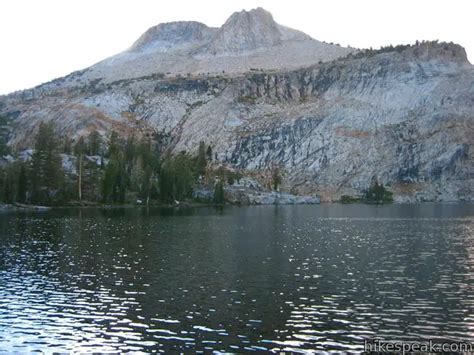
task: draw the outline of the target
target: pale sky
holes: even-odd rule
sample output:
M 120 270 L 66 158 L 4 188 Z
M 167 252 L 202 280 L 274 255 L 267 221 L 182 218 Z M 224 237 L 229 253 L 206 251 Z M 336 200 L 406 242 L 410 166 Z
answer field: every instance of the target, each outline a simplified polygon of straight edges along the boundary
M 452 41 L 465 47 L 470 61 L 474 62 L 474 0 L 305 0 L 279 1 L 275 0 L 99 0 L 0 0 L 0 65 L 0 95 L 16 90 L 28 88 L 86 67 L 126 49 L 148 28 L 162 22 L 185 20 L 196 20 L 215 27 L 221 26 L 232 13 L 244 9 L 249 10 L 260 6 L 271 12 L 278 23 L 302 31 L 321 41 L 333 42 L 360 48 L 377 48 L 383 45 L 413 43 L 417 40 L 431 40 Z

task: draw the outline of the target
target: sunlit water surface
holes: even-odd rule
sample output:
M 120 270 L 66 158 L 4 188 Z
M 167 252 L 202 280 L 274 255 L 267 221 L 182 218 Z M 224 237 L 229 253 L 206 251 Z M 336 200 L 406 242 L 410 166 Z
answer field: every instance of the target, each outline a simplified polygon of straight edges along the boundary
M 421 340 L 431 338 L 473 342 L 474 335 L 474 204 L 425 204 L 380 206 L 351 205 L 232 207 L 221 209 L 204 208 L 175 211 L 155 209 L 67 210 L 42 213 L 12 213 L 0 215 L 0 351 L 12 352 L 39 351 L 236 351 L 363 350 L 364 340 L 376 337 L 388 340 Z

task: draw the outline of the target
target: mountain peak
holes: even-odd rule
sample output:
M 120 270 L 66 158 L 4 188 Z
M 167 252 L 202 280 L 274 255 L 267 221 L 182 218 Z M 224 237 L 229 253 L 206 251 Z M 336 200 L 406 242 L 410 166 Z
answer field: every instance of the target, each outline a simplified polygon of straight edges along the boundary
M 354 50 L 320 42 L 301 32 L 278 24 L 273 18 L 272 14 L 261 7 L 248 11 L 242 11 L 232 14 L 220 28 L 209 27 L 202 23 L 193 21 L 185 21 L 162 23 L 150 28 L 127 50 L 104 60 L 91 67 L 82 78 L 92 80 L 100 78 L 112 81 L 160 73 L 175 75 L 207 73 L 243 73 L 255 68 L 268 70 L 295 68 L 313 65 L 321 61 L 328 61 L 344 56 Z
M 308 40 L 312 38 L 301 32 L 284 27 L 275 22 L 271 13 L 260 7 L 249 11 L 243 10 L 232 14 L 224 24 L 217 32 L 211 43 L 205 46 L 205 51 L 211 54 L 234 54 L 251 51 L 263 48 L 267 48 L 281 45 L 283 41 L 290 40 Z
M 176 49 L 191 44 L 210 40 L 215 29 L 209 27 L 202 23 L 194 21 L 178 21 L 159 24 L 147 30 L 131 47 L 131 51 L 142 51 L 153 50 L 161 52 L 165 52 L 171 48 Z
M 239 11 L 233 13 L 227 20 L 224 25 L 224 26 L 228 25 L 232 23 L 246 23 L 250 22 L 259 23 L 275 23 L 272 14 L 268 11 L 260 7 L 248 11 L 246 10 Z

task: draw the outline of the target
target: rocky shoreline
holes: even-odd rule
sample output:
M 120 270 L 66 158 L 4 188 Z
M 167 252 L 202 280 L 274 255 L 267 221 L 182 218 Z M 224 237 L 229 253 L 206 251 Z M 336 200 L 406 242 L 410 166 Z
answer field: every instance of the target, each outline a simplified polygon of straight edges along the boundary
M 301 196 L 288 193 L 284 193 L 276 191 L 272 191 L 268 192 L 264 191 L 249 190 L 245 188 L 237 188 L 233 186 L 228 186 L 225 190 L 227 201 L 232 204 L 243 205 L 290 205 L 313 204 L 320 204 L 320 199 L 316 196 Z
M 321 202 L 319 197 L 307 195 L 305 196 L 277 191 L 272 191 L 264 187 L 257 181 L 249 177 L 244 177 L 230 185 L 226 185 L 224 188 L 225 199 L 228 203 L 236 205 L 284 205 L 307 204 L 318 204 Z M 208 185 L 196 188 L 193 193 L 194 198 L 201 201 L 212 201 L 213 195 L 213 186 Z
M 17 203 L 13 204 L 8 204 L 0 203 L 0 212 L 5 211 L 47 211 L 51 210 L 51 207 L 44 206 L 30 205 L 21 204 Z

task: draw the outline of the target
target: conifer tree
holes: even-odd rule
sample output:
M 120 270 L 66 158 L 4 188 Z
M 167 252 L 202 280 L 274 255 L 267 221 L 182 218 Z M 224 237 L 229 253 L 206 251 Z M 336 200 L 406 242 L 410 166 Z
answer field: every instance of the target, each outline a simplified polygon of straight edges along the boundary
M 101 154 L 102 139 L 100 135 L 97 131 L 93 131 L 90 135 L 88 141 L 88 155 L 96 156 Z
M 272 186 L 273 190 L 277 191 L 279 187 L 282 182 L 282 178 L 280 173 L 280 169 L 276 166 L 272 169 Z
M 204 142 L 205 141 L 200 141 L 198 150 L 198 154 L 196 160 L 196 170 L 197 176 L 205 174 L 205 170 L 207 165 L 207 159 L 206 146 Z
M 162 200 L 166 202 L 172 202 L 175 200 L 182 200 L 191 196 L 192 191 L 192 187 L 195 181 L 194 177 L 195 173 L 194 168 L 195 164 L 190 156 L 184 152 L 182 152 L 175 156 L 167 156 L 162 164 L 160 172 L 160 195 Z
M 5 172 L 3 168 L 1 166 L 0 168 L 0 200 L 1 202 L 5 202 L 4 192 L 2 187 L 5 185 Z
M 17 171 L 17 164 L 11 164 L 4 169 L 3 188 L 3 200 L 8 203 L 13 203 L 17 202 L 17 176 L 18 178 Z
M 126 168 L 126 156 L 124 153 L 124 149 L 123 142 L 116 132 L 112 132 L 109 142 L 108 151 L 108 157 L 109 161 L 105 169 L 102 181 L 102 198 L 105 203 L 125 203 L 127 190 L 129 182 L 128 172 Z
M 19 165 L 18 181 L 17 196 L 17 201 L 21 203 L 25 203 L 27 201 L 28 187 L 28 183 L 27 168 L 25 164 L 26 163 L 20 162 Z
M 152 141 L 147 138 L 142 138 L 137 144 L 135 151 L 135 157 L 133 162 L 133 166 L 131 170 L 133 189 L 137 192 L 137 196 L 148 204 L 152 193 L 156 190 L 156 181 L 159 169 L 159 157 L 155 146 Z
M 2 136 L 0 136 L 0 157 L 4 156 L 9 154 L 9 149 L 7 145 L 6 139 Z
M 72 153 L 72 141 L 70 137 L 68 136 L 67 135 L 64 139 L 63 146 L 63 153 L 68 155 Z
M 77 159 L 77 171 L 78 179 L 77 177 L 78 197 L 79 201 L 82 201 L 82 190 L 83 170 L 83 166 L 84 154 L 86 150 L 86 145 L 83 137 L 80 137 L 74 148 L 74 154 L 76 155 Z
M 61 189 L 63 185 L 64 174 L 62 170 L 62 161 L 58 149 L 59 146 L 55 131 L 52 123 L 41 123 L 36 138 L 31 164 L 32 182 L 32 202 L 42 204 L 51 204 L 57 202 L 60 197 Z
M 209 145 L 207 148 L 206 152 L 206 156 L 208 161 L 212 161 L 212 147 Z
M 213 202 L 217 204 L 221 204 L 224 203 L 224 192 L 223 185 L 222 181 L 219 180 L 215 185 L 214 187 Z
M 108 146 L 107 157 L 111 157 L 115 155 L 115 156 L 121 153 L 122 149 L 121 144 L 121 140 L 117 133 L 118 132 L 112 131 L 111 135 L 110 136 Z

